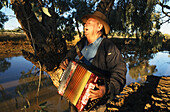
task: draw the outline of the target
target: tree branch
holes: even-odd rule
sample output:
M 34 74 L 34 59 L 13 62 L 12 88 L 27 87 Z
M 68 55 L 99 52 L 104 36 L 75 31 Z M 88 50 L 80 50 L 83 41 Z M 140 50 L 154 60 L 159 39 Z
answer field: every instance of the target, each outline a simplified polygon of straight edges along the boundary
M 164 9 L 165 8 L 170 10 L 170 6 L 166 5 L 164 5 L 164 4 L 160 2 L 156 3 L 162 7 L 162 10 L 163 14 L 164 14 L 169 17 L 170 17 L 169 12 L 165 12 Z

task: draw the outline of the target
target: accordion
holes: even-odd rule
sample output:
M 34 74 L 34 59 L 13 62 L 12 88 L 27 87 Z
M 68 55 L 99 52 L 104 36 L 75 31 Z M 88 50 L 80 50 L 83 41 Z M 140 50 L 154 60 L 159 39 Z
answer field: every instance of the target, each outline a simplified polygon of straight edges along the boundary
M 65 70 L 61 76 L 60 81 L 60 83 L 58 89 L 58 93 L 63 96 L 67 99 L 80 111 L 85 110 L 87 110 L 95 103 L 89 105 L 91 105 L 91 106 L 87 106 L 85 105 L 89 104 L 89 92 L 90 89 L 94 89 L 96 84 L 100 77 L 91 72 L 81 65 L 73 61 L 71 61 L 68 65 L 67 69 Z M 97 102 L 97 101 L 98 100 L 94 101 Z

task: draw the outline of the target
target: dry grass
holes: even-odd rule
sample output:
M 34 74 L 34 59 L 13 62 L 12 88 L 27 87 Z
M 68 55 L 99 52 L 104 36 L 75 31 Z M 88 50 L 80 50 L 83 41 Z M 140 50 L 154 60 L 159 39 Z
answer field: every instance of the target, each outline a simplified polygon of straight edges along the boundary
M 27 39 L 26 40 L 26 35 L 23 33 L 9 32 L 1 32 L 0 35 L 0 41 L 8 41 L 6 40 L 11 41 L 9 40 L 13 41 L 17 41 L 22 40 L 26 41 Z

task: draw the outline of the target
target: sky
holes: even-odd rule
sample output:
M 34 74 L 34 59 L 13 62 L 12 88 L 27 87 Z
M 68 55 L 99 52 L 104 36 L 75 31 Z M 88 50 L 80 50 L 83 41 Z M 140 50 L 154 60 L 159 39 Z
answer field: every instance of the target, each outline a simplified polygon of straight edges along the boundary
M 1 10 L 4 14 L 5 13 L 6 16 L 7 14 L 9 19 L 6 23 L 5 21 L 4 28 L 5 29 L 9 29 L 10 30 L 20 27 L 20 24 L 18 22 L 18 20 L 17 20 L 13 10 L 12 10 L 8 8 L 3 7 Z
M 3 7 L 1 10 L 3 12 L 7 15 L 8 15 L 9 19 L 6 23 L 5 21 L 4 28 L 5 29 L 9 29 L 10 30 L 20 27 L 20 25 L 17 20 L 14 13 L 11 9 Z M 170 23 L 166 23 L 162 25 L 160 31 L 164 34 L 170 34 Z M 158 8 L 160 11 L 159 7 Z

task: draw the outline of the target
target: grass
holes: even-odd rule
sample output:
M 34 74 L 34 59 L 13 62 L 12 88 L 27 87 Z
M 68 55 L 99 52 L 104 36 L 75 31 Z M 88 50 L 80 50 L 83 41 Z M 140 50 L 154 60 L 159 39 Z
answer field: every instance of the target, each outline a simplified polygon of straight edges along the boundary
M 25 34 L 23 33 L 7 32 L 1 32 L 0 35 L 0 42 L 5 41 L 17 41 L 21 40 L 26 41 L 27 39 Z

